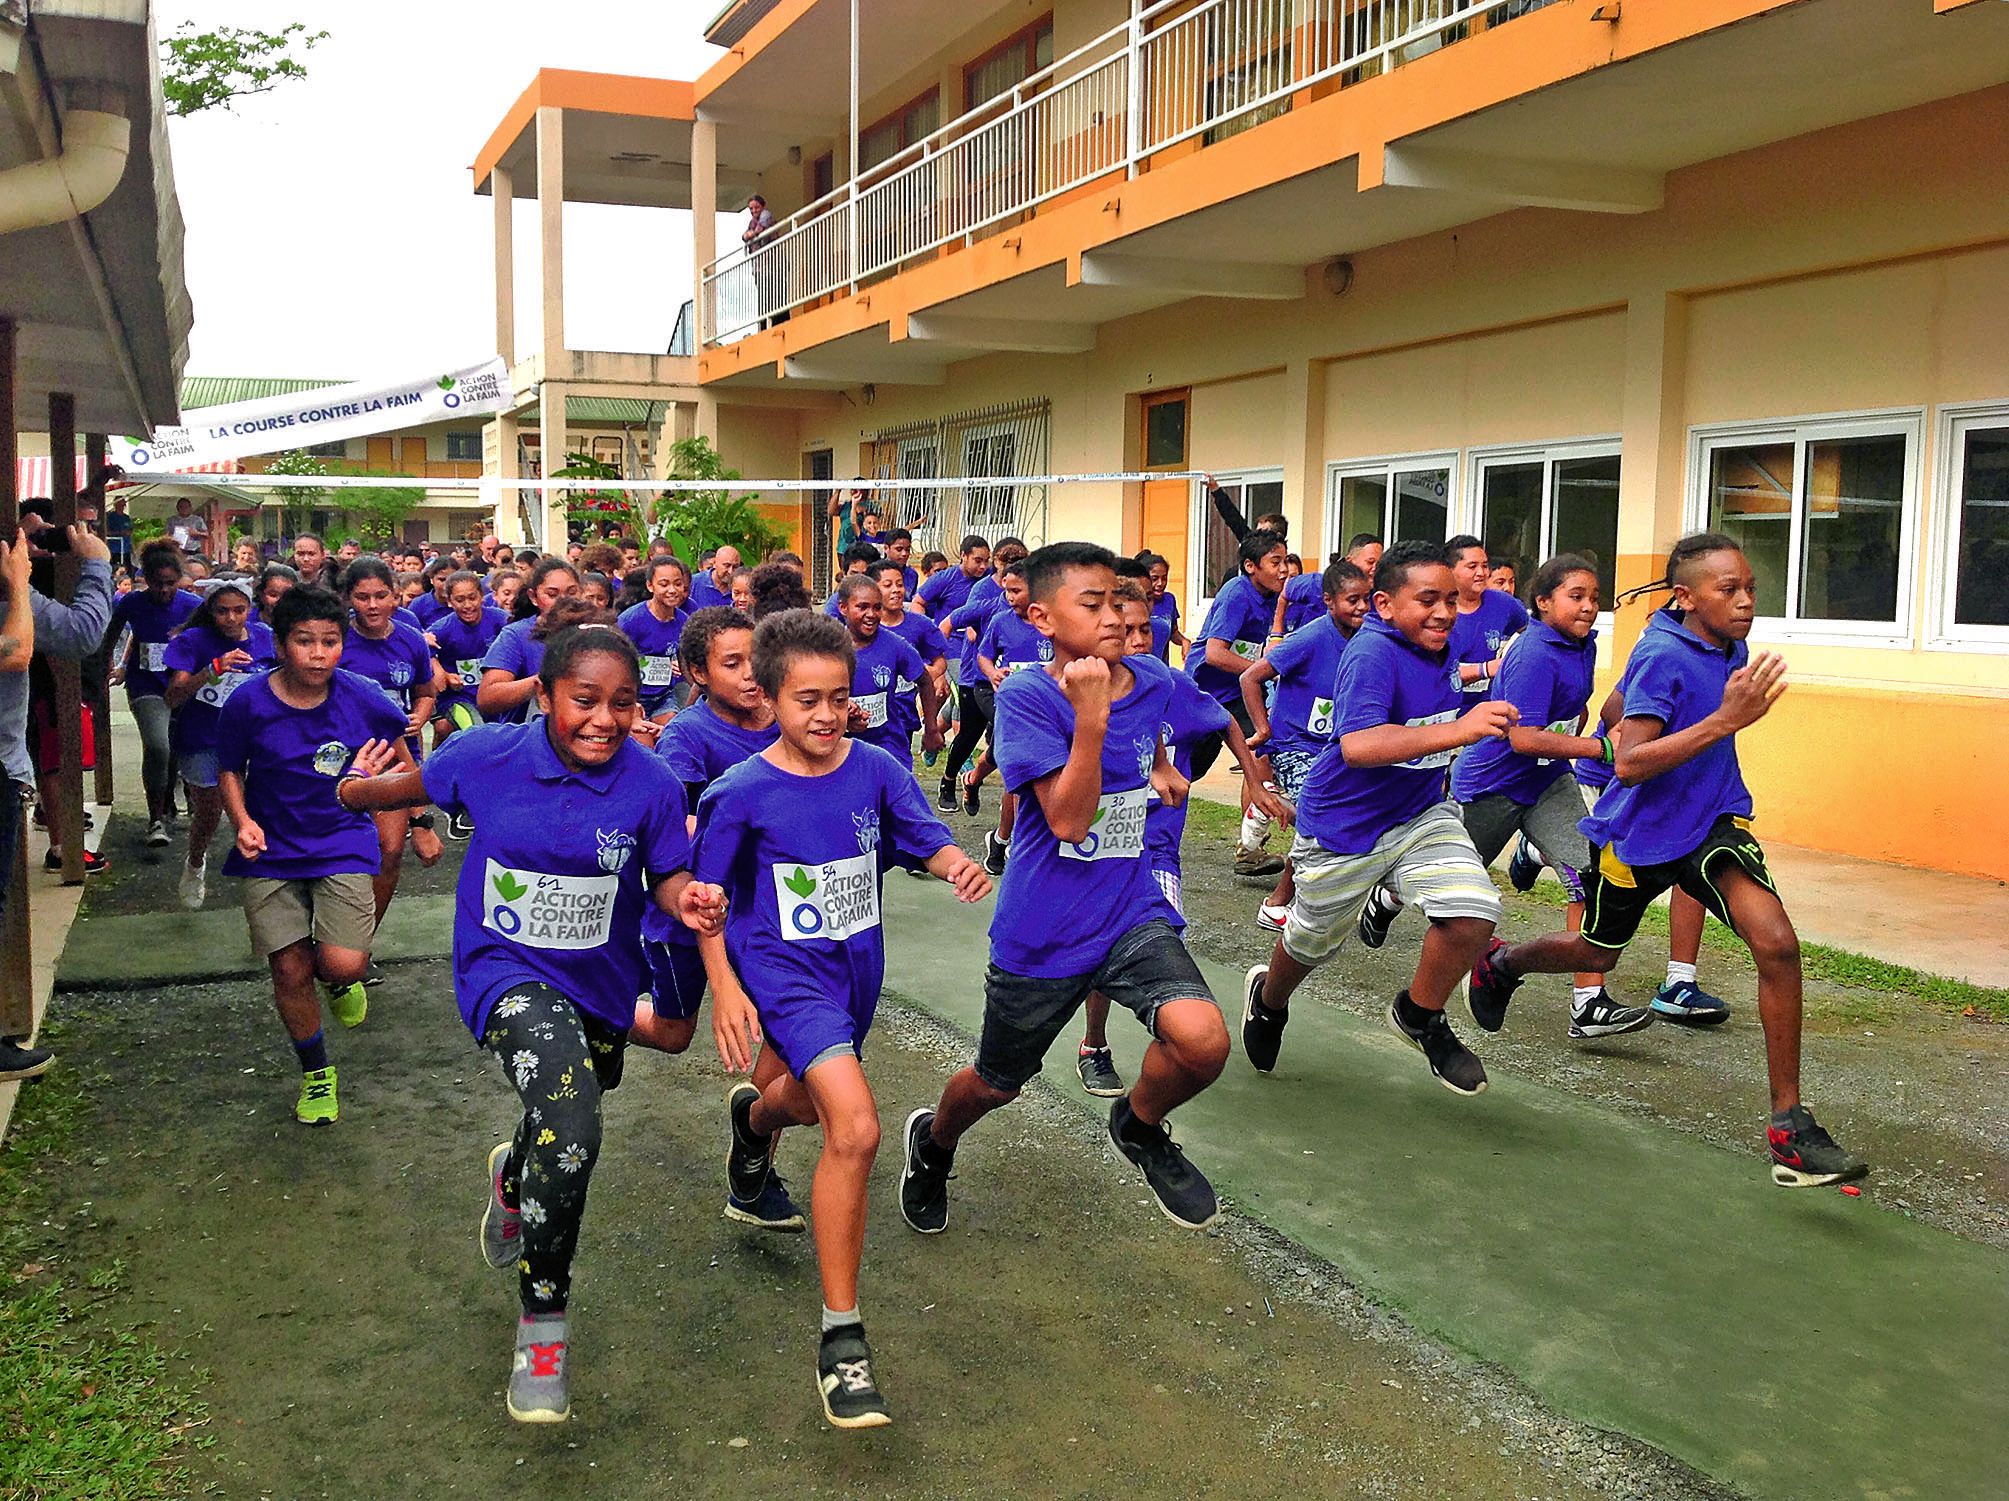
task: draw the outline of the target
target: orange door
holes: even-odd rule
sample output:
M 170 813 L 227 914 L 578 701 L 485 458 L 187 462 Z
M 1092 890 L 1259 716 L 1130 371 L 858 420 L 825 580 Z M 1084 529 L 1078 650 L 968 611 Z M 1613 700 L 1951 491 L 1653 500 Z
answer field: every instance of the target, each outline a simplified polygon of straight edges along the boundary
M 1142 544 L 1165 557 L 1169 565 L 1169 588 L 1181 608 L 1182 628 L 1190 632 L 1191 622 L 1186 621 L 1192 598 L 1188 579 L 1191 481 L 1182 479 L 1146 480 L 1142 487 Z M 1180 390 L 1144 396 L 1142 406 L 1140 467 L 1147 471 L 1185 470 L 1188 457 L 1189 392 Z

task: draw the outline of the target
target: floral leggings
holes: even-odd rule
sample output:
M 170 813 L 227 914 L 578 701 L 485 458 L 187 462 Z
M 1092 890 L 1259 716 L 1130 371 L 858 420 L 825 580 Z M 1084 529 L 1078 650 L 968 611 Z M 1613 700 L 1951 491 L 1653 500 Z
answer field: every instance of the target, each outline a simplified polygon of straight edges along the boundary
M 518 1263 L 521 1302 L 525 1314 L 542 1315 L 566 1309 L 572 1263 L 590 1179 L 602 1138 L 601 1095 L 619 1085 L 627 1034 L 581 1011 L 560 992 L 539 982 L 514 985 L 492 1006 L 482 1042 L 498 1059 L 525 1107 L 503 1173 L 503 1202 L 515 1204 L 522 1216 L 522 1256 Z

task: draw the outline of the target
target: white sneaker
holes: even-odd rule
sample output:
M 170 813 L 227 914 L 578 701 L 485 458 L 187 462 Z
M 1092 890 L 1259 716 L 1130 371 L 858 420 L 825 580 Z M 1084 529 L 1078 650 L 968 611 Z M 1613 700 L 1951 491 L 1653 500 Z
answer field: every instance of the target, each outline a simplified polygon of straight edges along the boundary
M 150 847 L 163 847 L 171 841 L 163 818 L 150 821 L 146 835 L 146 844 Z
M 1289 910 L 1289 906 L 1273 906 L 1267 903 L 1259 904 L 1256 922 L 1258 927 L 1270 932 L 1283 933 Z
M 203 905 L 206 894 L 206 866 L 185 864 L 179 883 L 179 897 L 185 908 L 192 911 L 199 910 Z

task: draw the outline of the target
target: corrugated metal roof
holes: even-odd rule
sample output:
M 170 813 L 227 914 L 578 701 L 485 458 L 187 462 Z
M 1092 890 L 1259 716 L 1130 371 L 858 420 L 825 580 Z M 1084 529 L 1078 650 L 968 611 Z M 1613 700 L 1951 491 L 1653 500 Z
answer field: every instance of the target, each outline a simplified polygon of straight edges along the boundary
M 180 402 L 183 409 L 200 408 L 294 393 L 348 383 L 344 380 L 293 378 L 238 377 L 204 377 L 192 376 L 183 378 L 180 389 Z
M 707 41 L 722 47 L 734 47 L 763 18 L 774 9 L 777 0 L 731 0 L 708 25 L 704 34 Z
M 636 398 L 576 397 L 567 398 L 567 421 L 644 424 L 651 422 L 661 415 L 662 404 Z

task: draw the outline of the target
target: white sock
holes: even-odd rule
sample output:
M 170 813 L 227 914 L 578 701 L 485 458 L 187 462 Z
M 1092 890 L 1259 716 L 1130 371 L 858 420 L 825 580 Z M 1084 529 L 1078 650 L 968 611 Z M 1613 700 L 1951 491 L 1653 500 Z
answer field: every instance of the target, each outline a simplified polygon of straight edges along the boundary
M 863 1325 L 856 1306 L 846 1311 L 834 1311 L 825 1304 L 822 1309 L 821 1322 L 821 1332 L 827 1333 L 834 1329 L 850 1325 L 854 1326 Z
M 1692 984 L 1697 982 L 1697 965 L 1690 963 L 1686 963 L 1670 960 L 1667 967 L 1666 984 L 1671 986 L 1684 981 Z
M 1241 848 L 1248 851 L 1254 851 L 1261 848 L 1270 830 L 1271 821 L 1267 815 L 1253 806 L 1243 814 L 1239 839 Z
M 1579 985 L 1573 987 L 1573 1004 L 1578 1007 L 1588 1005 L 1597 997 L 1603 987 L 1599 985 L 1583 986 Z

